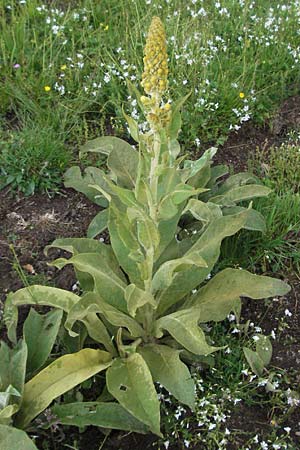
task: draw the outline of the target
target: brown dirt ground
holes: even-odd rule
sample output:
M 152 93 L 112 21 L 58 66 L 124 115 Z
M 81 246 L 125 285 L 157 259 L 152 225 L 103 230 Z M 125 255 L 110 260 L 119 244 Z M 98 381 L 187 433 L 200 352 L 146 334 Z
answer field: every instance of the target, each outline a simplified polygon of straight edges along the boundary
M 7 190 L 0 192 L 0 300 L 4 303 L 7 292 L 20 289 L 23 285 L 14 268 L 16 261 L 10 248 L 12 244 L 22 269 L 34 280 L 39 278 L 38 283 L 50 282 L 57 287 L 70 289 L 76 280 L 70 267 L 60 271 L 46 265 L 50 258 L 46 258 L 43 253 L 44 247 L 58 237 L 84 236 L 91 220 L 99 209 L 81 195 L 71 190 L 64 189 L 53 200 L 44 195 L 37 195 L 27 198 L 11 198 Z M 281 144 L 288 130 L 300 126 L 300 96 L 291 98 L 284 103 L 269 125 L 262 127 L 254 127 L 251 123 L 247 124 L 238 132 L 231 135 L 226 143 L 219 150 L 215 162 L 229 164 L 234 167 L 235 172 L 247 169 L 247 162 L 257 147 L 264 148 Z M 263 328 L 267 332 L 278 325 L 280 317 L 284 315 L 285 307 L 291 311 L 292 316 L 286 318 L 287 327 L 282 331 L 280 338 L 274 346 L 273 366 L 285 369 L 287 373 L 300 370 L 300 328 L 299 318 L 300 276 L 290 275 L 289 280 L 293 288 L 288 297 L 268 306 L 267 315 L 262 307 L 245 304 L 244 315 L 257 323 L 260 319 Z M 270 429 L 270 418 L 264 408 L 258 409 L 242 404 L 233 414 L 230 420 L 230 426 L 234 429 L 246 431 L 256 431 L 263 433 Z M 152 443 L 156 440 L 151 436 L 144 436 L 113 432 L 102 449 L 134 450 L 158 448 Z M 76 437 L 80 442 L 80 449 L 98 450 L 104 436 L 95 428 L 90 429 Z M 292 428 L 295 440 L 295 450 L 300 447 L 300 443 L 296 444 L 300 430 L 300 414 L 299 409 L 287 419 L 286 425 Z M 28 309 L 24 308 L 21 315 L 21 322 L 26 317 Z M 239 449 L 243 442 L 238 440 L 235 449 Z M 70 428 L 70 436 L 75 436 L 75 429 Z M 183 448 L 179 445 L 168 449 L 175 450 Z M 61 450 L 59 445 L 52 450 Z M 54 251 L 50 259 L 56 256 Z M 33 270 L 34 274 L 29 274 Z M 201 446 L 196 448 L 201 450 Z

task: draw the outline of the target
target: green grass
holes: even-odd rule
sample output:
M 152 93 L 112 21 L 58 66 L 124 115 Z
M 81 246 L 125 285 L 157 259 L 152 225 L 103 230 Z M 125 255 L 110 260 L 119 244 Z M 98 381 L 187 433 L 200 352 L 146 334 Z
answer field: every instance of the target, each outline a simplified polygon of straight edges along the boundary
M 300 200 L 299 194 L 288 193 L 278 195 L 273 193 L 267 198 L 263 198 L 255 201 L 253 207 L 263 215 L 266 221 L 266 233 L 261 233 L 244 230 L 231 238 L 227 238 L 223 243 L 221 251 L 220 264 L 218 268 L 230 266 L 238 266 L 259 272 L 275 272 L 290 270 L 299 270 L 300 266 L 300 241 L 299 237 L 300 227 L 300 212 L 299 208 Z
M 298 32 L 300 21 L 298 0 L 284 1 L 258 0 L 254 8 L 250 0 L 237 1 L 229 0 L 204 2 L 175 0 L 171 2 L 118 0 L 62 2 L 54 1 L 44 6 L 42 2 L 35 0 L 25 2 L 0 0 L 1 45 L 0 50 L 1 83 L 0 88 L 1 101 L 0 112 L 7 127 L 11 127 L 11 117 L 30 133 L 34 122 L 40 129 L 51 130 L 55 141 L 71 143 L 74 147 L 88 139 L 105 133 L 108 125 L 119 135 L 126 133 L 122 116 L 122 106 L 134 116 L 139 115 L 134 98 L 129 98 L 125 80 L 129 80 L 138 86 L 142 70 L 142 55 L 146 31 L 153 15 L 159 15 L 165 23 L 167 35 L 170 71 L 170 97 L 174 99 L 191 92 L 184 114 L 185 131 L 181 137 L 187 148 L 209 141 L 222 143 L 231 129 L 237 129 L 250 118 L 260 122 L 270 115 L 281 100 L 299 89 L 299 41 Z

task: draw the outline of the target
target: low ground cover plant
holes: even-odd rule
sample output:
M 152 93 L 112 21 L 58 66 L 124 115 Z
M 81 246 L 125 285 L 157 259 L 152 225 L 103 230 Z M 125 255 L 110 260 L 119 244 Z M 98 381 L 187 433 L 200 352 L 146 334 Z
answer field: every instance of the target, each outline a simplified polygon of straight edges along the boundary
M 195 385 L 188 366 L 206 359 L 226 345 L 212 340 L 205 324 L 223 321 L 232 311 L 239 317 L 241 306 L 241 296 L 257 299 L 287 294 L 289 286 L 281 280 L 253 274 L 245 270 L 226 268 L 211 278 L 211 272 L 219 259 L 222 240 L 244 228 L 261 229 L 262 217 L 252 209 L 251 201 L 245 208 L 237 205 L 241 200 L 268 194 L 269 190 L 248 174 L 228 178 L 222 185 L 218 181 L 219 168 L 213 171 L 210 161 L 216 149 L 207 150 L 198 160 L 192 161 L 181 155 L 177 138 L 181 127 L 180 109 L 186 98 L 171 103 L 167 98 L 168 68 L 164 27 L 159 17 L 153 17 L 146 42 L 142 83 L 146 95 L 140 96 L 136 90 L 137 99 L 148 121 L 148 129 L 143 133 L 131 116 L 127 118 L 132 137 L 139 145 L 135 148 L 115 137 L 97 141 L 108 155 L 109 174 L 89 168 L 88 194 L 108 205 L 105 210 L 110 244 L 87 238 L 56 239 L 47 249 L 58 248 L 71 253 L 71 258 L 58 258 L 51 264 L 60 269 L 70 264 L 74 267 L 80 286 L 80 294 L 53 287 L 33 285 L 8 295 L 5 305 L 4 317 L 9 339 L 17 346 L 18 305 L 45 305 L 53 307 L 59 321 L 64 311 L 64 327 L 69 334 L 69 352 L 50 363 L 46 362 L 52 347 L 48 342 L 46 354 L 37 366 L 34 362 L 33 377 L 18 389 L 8 375 L 1 388 L 6 399 L 4 415 L 19 428 L 28 429 L 32 420 L 49 406 L 53 400 L 95 375 L 106 371 L 101 393 L 93 401 L 59 402 L 51 409 L 60 423 L 82 427 L 88 425 L 161 435 L 160 422 L 160 404 L 156 388 L 159 383 L 180 402 L 194 411 L 195 405 Z M 270 345 L 266 337 L 255 349 L 245 348 L 245 354 L 255 370 L 261 372 L 270 359 Z M 27 350 L 32 340 L 36 342 L 41 320 L 36 318 L 36 323 L 24 331 Z M 185 234 L 184 221 L 194 223 L 190 233 Z M 71 173 L 77 183 L 80 175 L 76 167 Z M 16 390 L 23 401 L 15 407 Z M 4 433 L 7 429 L 6 421 L 0 428 Z M 11 427 L 10 437 L 14 438 L 16 431 Z M 45 329 L 56 330 L 44 324 Z

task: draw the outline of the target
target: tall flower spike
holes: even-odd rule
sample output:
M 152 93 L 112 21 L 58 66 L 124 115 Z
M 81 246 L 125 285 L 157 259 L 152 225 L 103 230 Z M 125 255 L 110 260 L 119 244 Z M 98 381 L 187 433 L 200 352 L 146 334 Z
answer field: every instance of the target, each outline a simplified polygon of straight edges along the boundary
M 146 93 L 152 97 L 159 99 L 166 90 L 168 85 L 168 65 L 167 61 L 166 38 L 164 27 L 159 17 L 153 17 L 149 29 L 145 47 L 144 50 L 144 71 L 142 77 L 142 85 Z

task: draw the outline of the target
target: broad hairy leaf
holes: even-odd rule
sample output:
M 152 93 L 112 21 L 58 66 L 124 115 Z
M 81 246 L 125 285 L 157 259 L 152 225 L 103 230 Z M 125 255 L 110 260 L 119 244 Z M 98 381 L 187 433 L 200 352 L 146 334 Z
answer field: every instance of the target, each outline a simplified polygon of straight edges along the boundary
M 114 146 L 108 157 L 107 164 L 111 171 L 114 173 L 117 178 L 118 184 L 126 188 L 134 188 L 137 175 L 137 170 L 139 158 L 138 153 L 131 145 L 124 141 L 118 140 L 122 142 Z M 117 137 L 112 139 L 118 139 Z
M 207 263 L 207 267 L 198 267 L 192 266 L 190 270 L 177 273 L 169 287 L 160 291 L 157 298 L 159 303 L 158 306 L 158 314 L 163 314 L 167 309 L 192 291 L 196 287 L 205 280 L 219 258 L 221 242 L 225 237 L 233 235 L 243 227 L 247 218 L 248 210 L 238 214 L 224 217 L 223 216 L 210 222 L 206 229 L 193 246 L 186 252 L 185 256 L 198 252 Z
M 106 191 L 111 192 L 104 178 L 104 172 L 99 169 L 94 167 L 90 167 L 86 168 L 83 175 L 82 174 L 80 169 L 78 166 L 74 166 L 69 168 L 64 175 L 64 183 L 65 187 L 74 189 L 86 195 L 88 199 L 100 206 L 105 207 L 108 205 L 107 201 L 99 191 L 90 186 L 92 185 L 97 185 Z
M 117 327 L 122 327 L 127 328 L 130 333 L 133 337 L 138 337 L 143 336 L 144 332 L 140 325 L 131 317 L 115 308 L 104 301 L 99 294 L 92 293 L 88 293 L 80 299 L 80 300 L 69 312 L 65 325 L 67 329 L 71 329 L 76 320 L 84 320 L 85 317 L 92 313 L 99 313 L 103 315 L 109 323 Z
M 62 318 L 63 312 L 62 310 L 54 310 L 42 315 L 36 312 L 32 307 L 25 321 L 23 329 L 24 337 L 28 350 L 27 363 L 26 367 L 28 373 L 32 373 L 41 367 L 47 360 L 47 359 L 50 354 L 58 333 Z
M 20 450 L 20 448 L 23 450 L 38 450 L 35 445 L 25 432 L 19 429 L 9 426 L 4 425 L 0 425 L 0 438 L 1 450 Z
M 194 218 L 202 222 L 207 223 L 217 218 L 222 216 L 222 212 L 221 208 L 217 205 L 213 203 L 209 202 L 203 202 L 200 200 L 194 199 L 190 199 L 184 211 L 184 212 L 189 211 Z
M 61 258 L 51 263 L 56 266 L 61 266 L 69 264 L 72 264 L 78 271 L 89 274 L 93 279 L 94 283 L 93 291 L 97 293 L 108 303 L 123 311 L 128 311 L 124 297 L 124 292 L 126 285 L 123 278 L 122 280 L 111 268 L 100 254 L 92 253 L 81 253 L 69 259 L 65 259 Z
M 187 367 L 179 358 L 180 351 L 165 345 L 148 344 L 143 346 L 138 347 L 138 352 L 142 355 L 148 366 L 152 375 L 154 381 L 161 384 L 173 395 L 181 402 L 188 405 L 192 410 L 195 405 L 195 388 L 193 380 Z
M 157 338 L 161 338 L 163 335 L 162 329 L 167 330 L 173 338 L 189 351 L 198 355 L 207 355 L 221 348 L 222 347 L 214 347 L 207 344 L 203 330 L 198 326 L 199 318 L 199 311 L 195 308 L 191 308 L 187 309 L 184 309 L 162 317 L 155 322 L 155 334 Z
M 191 266 L 202 267 L 207 267 L 205 260 L 201 257 L 199 253 L 195 252 L 183 257 L 168 261 L 162 264 L 157 271 L 154 276 L 152 282 L 152 287 L 153 291 L 157 291 L 166 288 L 172 284 L 173 279 L 176 274 L 182 271 L 187 271 L 191 269 Z
M 234 204 L 239 202 L 257 197 L 267 196 L 271 191 L 270 189 L 264 186 L 260 185 L 244 185 L 242 186 L 234 187 L 225 193 L 220 195 L 220 194 L 210 198 L 210 201 L 218 204 L 226 206 L 229 202 L 233 202 Z
M 10 293 L 7 297 L 5 304 L 4 315 L 4 320 L 7 327 L 9 339 L 13 342 L 16 342 L 16 327 L 18 320 L 18 310 L 17 306 L 22 305 L 41 305 L 50 306 L 61 309 L 65 311 L 69 311 L 72 305 L 76 303 L 81 298 L 74 293 L 61 289 L 47 286 L 37 285 L 33 285 L 19 290 L 14 293 Z
M 56 240 L 50 245 L 46 246 L 45 250 L 45 254 L 48 255 L 48 251 L 52 248 L 58 248 L 65 251 L 69 252 L 74 256 L 84 253 L 96 253 L 100 255 L 106 263 L 119 277 L 125 281 L 124 275 L 120 268 L 111 246 L 102 242 L 89 238 L 61 238 Z M 79 273 L 82 277 L 83 272 Z
M 25 385 L 21 408 L 16 417 L 16 425 L 19 427 L 25 427 L 56 398 L 97 373 L 108 368 L 111 364 L 111 356 L 108 352 L 86 348 L 76 353 L 62 356 L 41 371 L 29 381 Z
M 265 298 L 278 295 L 284 295 L 291 289 L 288 285 L 280 280 L 270 277 L 255 275 L 245 270 L 227 268 L 217 274 L 203 287 L 195 294 L 188 299 L 185 303 L 184 308 L 193 307 L 197 308 L 200 312 L 200 322 L 215 321 L 220 321 L 225 319 L 227 315 L 231 312 L 237 298 L 242 296 L 254 299 Z
M 107 386 L 108 390 L 129 413 L 148 426 L 152 432 L 160 436 L 160 409 L 156 391 L 152 379 L 148 366 L 142 356 L 137 353 L 135 353 L 124 359 L 119 358 L 114 360 L 110 368 L 107 370 L 106 377 Z
M 57 404 L 52 407 L 52 411 L 58 418 L 60 423 L 64 425 L 71 425 L 80 427 L 91 426 L 91 425 L 99 427 L 113 429 L 136 432 L 143 434 L 149 432 L 149 428 L 133 416 L 124 408 L 120 404 L 112 402 L 75 402 L 77 403 L 61 404 Z
M 95 237 L 106 229 L 108 225 L 108 211 L 109 210 L 105 209 L 101 211 L 94 217 L 89 225 L 87 232 L 87 237 L 89 238 L 93 238 Z
M 249 211 L 248 209 L 248 216 L 245 224 L 243 228 L 250 230 L 259 231 L 264 233 L 266 231 L 266 227 L 265 220 L 262 214 L 254 209 L 250 209 Z M 236 214 L 246 210 L 247 209 L 239 206 L 233 206 L 231 207 L 225 207 L 222 209 L 223 215 L 225 215 Z

